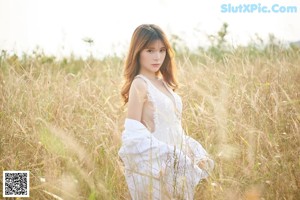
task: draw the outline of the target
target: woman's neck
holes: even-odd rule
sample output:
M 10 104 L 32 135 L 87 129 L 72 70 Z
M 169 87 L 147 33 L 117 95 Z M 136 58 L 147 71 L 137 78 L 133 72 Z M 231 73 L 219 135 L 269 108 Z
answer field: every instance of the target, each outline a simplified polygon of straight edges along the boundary
M 140 74 L 144 76 L 150 80 L 153 80 L 154 81 L 159 79 L 159 76 L 155 74 L 150 74 L 141 72 Z

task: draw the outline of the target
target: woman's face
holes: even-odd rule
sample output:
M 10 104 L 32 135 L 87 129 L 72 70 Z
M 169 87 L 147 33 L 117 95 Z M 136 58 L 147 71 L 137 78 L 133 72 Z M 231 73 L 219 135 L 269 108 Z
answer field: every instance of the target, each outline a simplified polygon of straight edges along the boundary
M 166 48 L 162 41 L 160 40 L 155 40 L 147 47 L 141 51 L 140 56 L 140 61 L 139 59 L 140 65 L 140 72 L 149 73 L 154 73 L 158 71 L 164 61 L 166 54 Z

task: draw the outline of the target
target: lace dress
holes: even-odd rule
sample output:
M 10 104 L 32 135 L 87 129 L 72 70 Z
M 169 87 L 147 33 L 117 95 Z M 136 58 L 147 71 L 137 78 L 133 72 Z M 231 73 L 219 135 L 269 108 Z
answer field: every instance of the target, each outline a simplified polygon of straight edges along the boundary
M 167 95 L 162 92 L 155 86 L 144 75 L 137 75 L 136 78 L 142 78 L 147 84 L 148 101 L 152 102 L 154 107 L 154 132 L 150 132 L 143 124 L 135 120 L 129 119 L 125 119 L 125 129 L 122 135 L 122 145 L 119 151 L 119 155 L 123 162 L 125 167 L 125 176 L 132 200 L 156 199 L 158 200 L 169 199 L 177 199 L 192 200 L 194 197 L 194 189 L 201 179 L 208 177 L 208 171 L 212 170 L 214 163 L 208 156 L 202 145 L 192 138 L 186 135 L 181 125 L 182 102 L 180 97 L 163 81 L 164 85 L 175 100 L 175 104 Z M 204 161 L 204 166 L 201 170 L 197 164 L 201 161 Z

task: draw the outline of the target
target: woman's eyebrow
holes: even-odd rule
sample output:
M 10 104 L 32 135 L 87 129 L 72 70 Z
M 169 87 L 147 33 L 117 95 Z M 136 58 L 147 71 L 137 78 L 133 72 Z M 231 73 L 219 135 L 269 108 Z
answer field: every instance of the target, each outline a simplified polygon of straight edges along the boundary
M 152 46 L 148 46 L 148 47 L 145 48 L 147 49 L 154 49 L 156 48 Z M 158 49 L 167 49 L 165 48 L 167 47 L 163 46 Z

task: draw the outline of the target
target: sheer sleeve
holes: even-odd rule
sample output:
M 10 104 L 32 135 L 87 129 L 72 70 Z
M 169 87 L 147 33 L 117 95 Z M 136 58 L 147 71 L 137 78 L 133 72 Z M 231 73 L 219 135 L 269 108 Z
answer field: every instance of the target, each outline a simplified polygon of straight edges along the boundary
M 125 125 L 125 129 L 122 134 L 122 145 L 118 153 L 125 166 L 125 175 L 129 175 L 132 177 L 149 177 L 158 180 L 162 180 L 167 188 L 168 191 L 172 191 L 175 187 L 178 191 L 184 187 L 189 187 L 188 191 L 193 191 L 194 187 L 198 184 L 200 180 L 208 177 L 208 173 L 204 170 L 200 169 L 191 159 L 189 156 L 180 149 L 175 146 L 169 145 L 157 139 L 145 128 L 143 124 L 135 120 L 130 119 L 126 119 Z M 195 151 L 196 158 L 204 159 L 202 147 L 197 145 L 196 141 L 189 140 L 189 144 L 193 147 L 198 146 Z M 129 181 L 135 179 L 133 178 L 128 178 L 128 184 L 130 188 L 137 188 Z M 176 187 L 173 185 L 176 184 Z
M 210 159 L 209 155 L 200 143 L 191 137 L 186 135 L 185 137 L 186 139 L 186 143 L 189 154 L 194 163 L 198 165 L 201 161 L 204 161 L 204 168 L 202 168 L 208 172 L 212 171 L 214 167 L 214 163 L 212 159 Z

